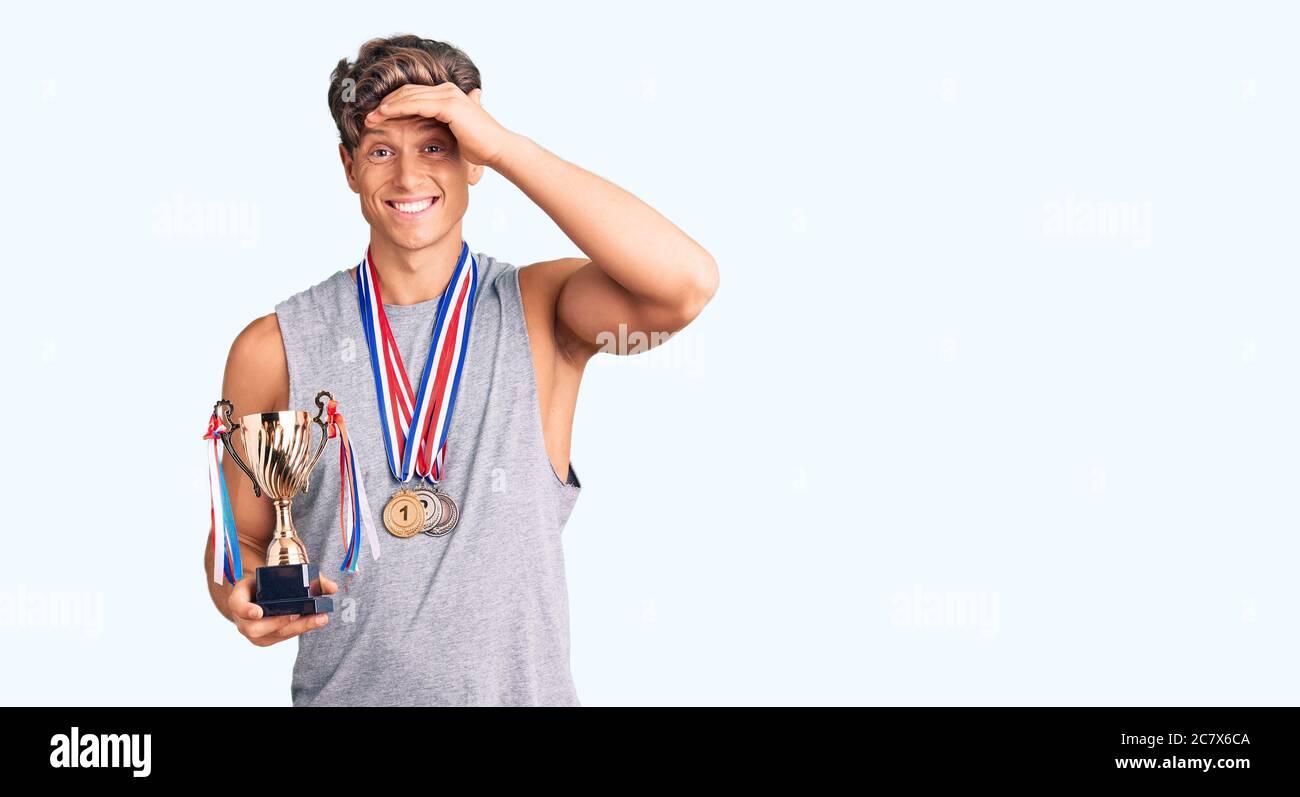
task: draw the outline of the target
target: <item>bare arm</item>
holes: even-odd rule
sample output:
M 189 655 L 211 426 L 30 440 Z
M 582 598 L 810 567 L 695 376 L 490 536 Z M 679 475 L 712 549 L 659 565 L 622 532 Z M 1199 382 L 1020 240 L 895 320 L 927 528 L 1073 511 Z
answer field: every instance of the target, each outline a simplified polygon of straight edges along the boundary
M 311 615 L 299 619 L 297 615 L 263 618 L 260 607 L 252 602 L 256 568 L 265 565 L 266 550 L 274 529 L 274 509 L 270 500 L 255 495 L 251 481 L 228 454 L 224 454 L 222 466 L 239 540 L 243 572 L 238 582 L 218 584 L 213 580 L 214 552 L 211 523 L 208 531 L 204 554 L 205 577 L 211 599 L 219 612 L 255 644 L 263 646 L 284 640 L 313 627 L 313 621 L 325 615 Z M 235 417 L 260 412 L 288 409 L 289 384 L 288 369 L 276 316 L 272 313 L 255 320 L 239 334 L 232 345 L 225 368 L 222 397 L 233 403 Z M 240 433 L 230 438 L 240 456 L 247 462 Z M 326 593 L 335 592 L 336 586 L 322 575 L 322 585 Z
M 613 183 L 556 156 L 527 137 L 504 128 L 482 107 L 481 90 L 475 87 L 467 94 L 451 81 L 435 86 L 403 85 L 389 94 L 366 118 L 367 126 L 379 126 L 392 117 L 421 116 L 447 124 L 456 140 L 458 153 L 475 170 L 488 165 L 525 192 L 564 232 L 588 258 L 551 262 L 537 278 L 543 284 L 559 278 L 563 283 L 555 304 L 554 340 L 571 367 L 580 366 L 625 324 L 627 332 L 641 332 L 652 341 L 660 341 L 692 321 L 717 290 L 718 274 L 715 261 L 707 251 L 650 206 Z
M 688 325 L 715 294 L 719 279 L 715 261 L 707 251 L 653 208 L 620 187 L 576 165 L 563 160 L 526 137 L 512 136 L 492 166 L 539 205 L 589 258 L 555 261 L 547 267 L 565 274 L 556 304 L 555 333 L 562 352 L 579 361 L 600 350 L 611 335 L 626 339 L 618 333 L 621 324 L 629 333 L 644 332 L 651 346 Z

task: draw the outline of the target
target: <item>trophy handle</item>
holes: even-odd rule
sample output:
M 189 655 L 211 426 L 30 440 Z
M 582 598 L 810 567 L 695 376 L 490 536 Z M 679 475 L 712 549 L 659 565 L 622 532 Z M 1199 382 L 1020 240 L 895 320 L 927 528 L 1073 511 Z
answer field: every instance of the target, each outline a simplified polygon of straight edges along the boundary
M 232 433 L 240 428 L 241 424 L 232 421 L 233 405 L 230 401 L 222 399 L 214 405 L 214 413 L 219 413 L 219 417 L 226 422 L 229 431 L 219 434 L 226 452 L 231 455 L 236 463 L 245 473 L 252 483 L 254 491 L 256 497 L 261 497 L 261 492 L 256 479 L 252 472 L 243 461 L 231 443 L 229 438 Z
M 321 441 L 308 469 L 308 479 L 304 482 L 303 491 L 307 492 L 311 472 L 313 472 L 319 459 L 323 453 L 329 437 L 327 424 L 322 418 L 326 408 L 321 397 L 328 396 L 330 400 L 334 400 L 332 394 L 325 390 L 321 390 L 315 397 L 315 402 L 318 408 L 317 416 L 311 420 L 321 428 L 322 434 Z

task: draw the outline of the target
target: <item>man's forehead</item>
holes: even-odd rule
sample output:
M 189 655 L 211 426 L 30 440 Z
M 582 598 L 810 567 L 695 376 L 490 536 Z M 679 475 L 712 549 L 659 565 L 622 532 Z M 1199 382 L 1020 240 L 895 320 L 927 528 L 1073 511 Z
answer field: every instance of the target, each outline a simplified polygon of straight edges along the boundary
M 410 116 L 412 117 L 399 117 L 386 120 L 376 127 L 367 126 L 363 129 L 360 138 L 364 139 L 370 136 L 377 136 L 407 132 L 418 134 L 437 132 L 449 132 L 449 126 L 441 121 L 424 117 Z

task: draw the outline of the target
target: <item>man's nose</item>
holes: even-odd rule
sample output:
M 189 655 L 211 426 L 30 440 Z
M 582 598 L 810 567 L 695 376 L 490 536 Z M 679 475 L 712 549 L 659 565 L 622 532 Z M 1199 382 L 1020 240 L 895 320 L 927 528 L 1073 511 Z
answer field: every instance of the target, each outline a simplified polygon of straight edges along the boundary
M 404 188 L 414 188 L 419 186 L 423 180 L 423 176 L 418 158 L 411 156 L 404 156 L 398 161 L 397 183 Z

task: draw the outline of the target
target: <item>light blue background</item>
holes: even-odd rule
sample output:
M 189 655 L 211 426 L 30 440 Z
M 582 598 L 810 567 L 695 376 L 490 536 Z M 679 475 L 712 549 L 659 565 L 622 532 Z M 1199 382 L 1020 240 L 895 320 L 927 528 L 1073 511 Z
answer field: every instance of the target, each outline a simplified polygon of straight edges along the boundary
M 693 326 L 652 354 L 593 362 L 582 386 L 571 452 L 585 488 L 565 533 L 575 681 L 584 704 L 1296 704 L 1300 344 L 1296 305 L 1300 74 L 1295 13 L 1285 4 L 1141 4 L 1082 3 L 552 3 L 212 4 L 14 6 L 0 34 L 7 98 L 4 104 L 4 410 L 0 425 L 4 510 L 0 701 L 7 704 L 287 704 L 295 643 L 254 648 L 210 606 L 201 565 L 208 502 L 200 439 L 233 335 L 279 300 L 359 260 L 368 232 L 342 176 L 325 98 L 330 69 L 369 37 L 405 31 L 457 44 L 481 67 L 485 107 L 508 127 L 639 195 L 716 255 L 720 293 Z M 492 171 L 472 190 L 464 237 L 476 248 L 516 264 L 582 253 L 517 188 Z M 89 613 L 35 625 L 13 607 L 85 592 Z M 167 219 L 210 204 L 247 225 L 168 229 Z M 1089 229 L 1089 214 L 1125 210 L 1138 224 Z

